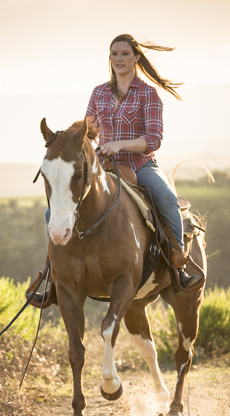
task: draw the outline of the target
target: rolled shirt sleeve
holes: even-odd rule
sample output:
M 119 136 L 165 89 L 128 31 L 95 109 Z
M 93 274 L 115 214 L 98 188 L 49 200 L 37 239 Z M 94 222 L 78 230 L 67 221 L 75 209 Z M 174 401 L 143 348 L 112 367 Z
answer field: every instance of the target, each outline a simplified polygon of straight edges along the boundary
M 144 123 L 145 133 L 140 136 L 145 139 L 147 143 L 147 147 L 145 153 L 146 155 L 150 154 L 160 148 L 163 137 L 163 104 L 160 98 L 155 90 L 151 88 L 146 96 L 146 101 L 143 110 Z

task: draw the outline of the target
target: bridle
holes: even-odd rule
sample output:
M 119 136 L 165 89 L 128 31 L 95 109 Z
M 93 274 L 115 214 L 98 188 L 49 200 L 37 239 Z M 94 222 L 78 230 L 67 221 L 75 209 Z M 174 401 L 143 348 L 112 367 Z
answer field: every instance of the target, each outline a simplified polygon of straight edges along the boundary
M 84 158 L 84 181 L 80 197 L 78 201 L 77 207 L 75 211 L 74 210 L 75 222 L 74 229 L 76 230 L 78 237 L 82 240 L 89 234 L 95 230 L 111 213 L 115 208 L 119 200 L 121 191 L 121 184 L 119 172 L 117 166 L 115 159 L 113 155 L 110 156 L 113 164 L 117 179 L 117 183 L 118 187 L 116 199 L 110 209 L 93 225 L 89 228 L 84 231 L 78 231 L 77 223 L 80 217 L 80 210 L 83 202 L 86 189 L 88 181 L 88 175 L 89 169 L 87 160 L 86 155 L 84 149 L 82 149 L 83 154 Z M 55 139 L 60 131 L 56 131 L 54 135 L 47 141 L 45 147 L 48 147 L 51 142 Z M 33 181 L 34 184 L 37 180 L 41 172 L 41 166 Z M 97 147 L 96 151 L 100 151 L 100 147 Z

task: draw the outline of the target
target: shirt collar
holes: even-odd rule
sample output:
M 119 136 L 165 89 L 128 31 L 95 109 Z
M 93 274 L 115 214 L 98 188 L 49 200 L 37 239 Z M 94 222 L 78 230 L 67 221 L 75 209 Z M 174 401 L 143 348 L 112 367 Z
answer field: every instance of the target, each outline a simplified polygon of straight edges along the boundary
M 131 83 L 129 89 L 130 87 L 137 88 L 138 88 L 140 83 L 140 80 L 137 75 L 135 75 Z
M 136 75 L 135 75 L 129 87 L 130 90 L 131 86 L 133 88 L 138 88 L 140 83 L 140 78 Z M 108 82 L 107 84 L 107 87 L 111 92 L 112 90 L 111 86 Z

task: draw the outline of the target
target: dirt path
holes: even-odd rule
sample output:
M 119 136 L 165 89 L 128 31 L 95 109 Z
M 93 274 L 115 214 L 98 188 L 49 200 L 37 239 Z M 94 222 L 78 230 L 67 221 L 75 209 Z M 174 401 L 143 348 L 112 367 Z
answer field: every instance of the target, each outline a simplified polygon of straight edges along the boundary
M 195 367 L 190 373 L 186 382 L 184 400 L 184 416 L 230 416 L 230 368 L 221 363 L 221 366 L 212 366 L 210 362 L 210 365 Z M 102 398 L 99 391 L 100 385 L 100 379 L 95 379 L 87 377 L 85 381 L 85 392 L 87 399 L 87 408 L 84 416 L 156 416 L 155 409 L 151 394 L 152 382 L 150 375 L 142 371 L 138 374 L 125 372 L 121 375 L 123 382 L 124 392 L 122 397 L 116 402 L 108 402 Z M 60 385 L 56 390 L 51 391 L 38 389 L 36 395 L 33 388 L 33 394 L 30 398 L 30 390 L 26 389 L 20 393 L 22 405 L 23 399 L 27 394 L 26 403 L 23 408 L 23 412 L 19 413 L 12 413 L 12 415 L 29 416 L 31 415 L 36 416 L 72 416 L 72 408 L 71 406 L 72 388 L 70 383 L 65 389 L 65 394 L 62 394 Z M 167 371 L 164 375 L 164 379 L 172 398 L 176 379 L 176 373 Z M 9 416 L 2 409 L 1 416 Z
M 13 349 L 7 344 L 7 351 L 0 351 L 0 416 L 72 416 L 72 376 L 67 357 L 67 348 L 63 350 L 59 361 L 52 349 L 45 357 L 35 353 L 22 389 L 18 390 L 18 382 L 22 374 L 29 351 L 19 348 L 20 357 L 24 356 L 24 361 L 20 358 L 14 360 L 7 367 L 7 355 Z M 152 379 L 139 355 L 129 342 L 127 337 L 121 333 L 117 341 L 115 357 L 118 373 L 121 378 L 124 392 L 121 398 L 115 402 L 108 402 L 100 396 L 101 368 L 103 361 L 103 344 L 97 332 L 91 332 L 86 339 L 86 365 L 84 371 L 84 390 L 87 402 L 87 407 L 85 411 L 85 416 L 156 416 L 156 411 L 152 395 Z M 230 356 L 193 365 L 186 380 L 184 394 L 184 411 L 183 416 L 230 416 Z M 177 377 L 176 372 L 168 370 L 162 374 L 172 400 Z

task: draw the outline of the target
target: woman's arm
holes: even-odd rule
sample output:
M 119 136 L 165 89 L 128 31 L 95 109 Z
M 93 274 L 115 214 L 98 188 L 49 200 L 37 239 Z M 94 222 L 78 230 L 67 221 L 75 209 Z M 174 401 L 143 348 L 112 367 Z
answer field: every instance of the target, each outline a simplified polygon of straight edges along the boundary
M 161 144 L 163 129 L 163 125 L 162 114 L 163 106 L 162 102 L 157 93 L 155 89 L 151 88 L 146 91 L 146 97 L 143 109 L 143 132 L 140 137 L 136 139 L 128 140 L 123 140 L 108 142 L 101 146 L 102 153 L 108 155 L 115 154 L 121 151 L 130 152 L 142 153 L 149 154 L 156 151 L 160 148 Z
M 139 138 L 131 140 L 123 140 L 112 142 L 105 143 L 105 144 L 101 146 L 101 153 L 110 156 L 111 154 L 115 154 L 121 151 L 132 152 L 143 153 L 146 151 L 147 147 L 147 142 L 144 138 L 140 137 Z
M 155 89 L 151 88 L 146 96 L 146 99 L 143 111 L 143 119 L 145 132 L 141 136 L 146 140 L 147 144 L 146 153 L 148 154 L 154 152 L 160 148 L 163 137 L 163 104 Z

